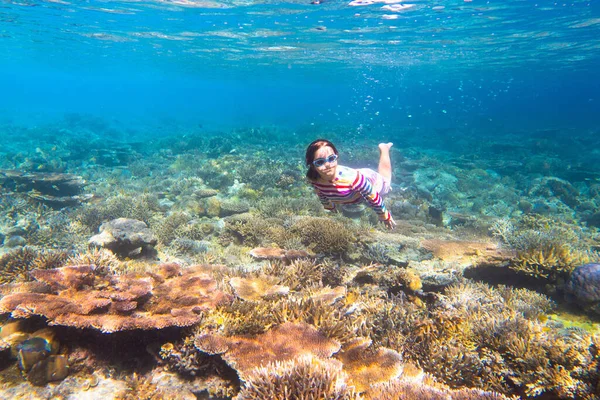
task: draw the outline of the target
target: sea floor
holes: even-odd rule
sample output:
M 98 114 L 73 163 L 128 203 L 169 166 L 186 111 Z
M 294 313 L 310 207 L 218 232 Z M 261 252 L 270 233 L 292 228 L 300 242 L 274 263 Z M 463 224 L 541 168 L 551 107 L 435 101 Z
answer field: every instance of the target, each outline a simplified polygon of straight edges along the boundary
M 265 398 L 281 392 L 302 393 L 310 386 L 325 398 L 471 398 L 600 398 L 598 366 L 598 310 L 594 301 L 582 302 L 568 283 L 577 266 L 600 261 L 600 172 L 597 168 L 597 134 L 543 129 L 532 132 L 499 131 L 483 134 L 442 130 L 419 133 L 372 128 L 368 135 L 344 126 L 307 126 L 292 131 L 272 126 L 219 131 L 168 125 L 154 131 L 126 129 L 103 120 L 81 115 L 67 115 L 62 122 L 33 128 L 0 125 L 0 309 L 3 326 L 0 336 L 0 398 Z M 393 190 L 385 201 L 398 225 L 388 232 L 370 209 L 351 215 L 327 214 L 304 179 L 303 155 L 307 143 L 324 135 L 338 145 L 341 165 L 377 168 L 377 143 L 392 141 Z

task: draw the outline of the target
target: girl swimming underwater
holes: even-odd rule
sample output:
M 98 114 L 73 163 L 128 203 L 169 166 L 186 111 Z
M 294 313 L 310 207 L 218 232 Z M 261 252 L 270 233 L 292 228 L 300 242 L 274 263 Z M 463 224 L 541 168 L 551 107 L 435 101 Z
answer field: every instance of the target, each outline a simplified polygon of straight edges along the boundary
M 389 229 L 393 229 L 396 224 L 384 203 L 383 198 L 390 190 L 392 172 L 390 156 L 390 150 L 392 143 L 379 143 L 380 154 L 378 172 L 367 168 L 355 169 L 343 166 L 338 164 L 338 152 L 335 146 L 329 140 L 319 139 L 311 142 L 306 151 L 305 160 L 308 167 L 307 177 L 314 189 L 325 209 L 336 213 L 338 205 L 354 204 L 364 201 L 378 214 L 379 220 L 385 224 Z

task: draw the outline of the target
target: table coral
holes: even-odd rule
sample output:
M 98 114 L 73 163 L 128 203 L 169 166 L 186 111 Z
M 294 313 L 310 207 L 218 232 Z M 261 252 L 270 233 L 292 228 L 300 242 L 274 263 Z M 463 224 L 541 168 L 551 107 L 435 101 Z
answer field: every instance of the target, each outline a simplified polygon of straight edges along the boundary
M 252 249 L 249 253 L 253 257 L 258 259 L 273 260 L 279 260 L 288 262 L 294 260 L 304 258 L 311 258 L 315 256 L 310 253 L 303 250 L 287 250 L 279 248 L 274 248 L 261 247 Z
M 234 289 L 236 295 L 246 301 L 257 301 L 265 297 L 269 297 L 285 295 L 289 292 L 289 287 L 280 285 L 277 284 L 278 280 L 277 278 L 268 276 L 262 276 L 260 277 L 248 278 L 234 277 L 230 279 L 230 284 Z
M 328 358 L 340 349 L 340 343 L 335 340 L 329 339 L 312 326 L 304 323 L 285 323 L 253 338 L 241 337 L 225 337 L 214 334 L 201 334 L 196 338 L 194 343 L 198 350 L 211 354 L 218 354 L 233 368 L 237 371 L 241 378 L 245 379 L 250 371 L 254 368 L 266 365 L 272 362 L 288 361 L 304 355 L 313 355 L 324 358 Z
M 496 264 L 504 261 L 508 261 L 514 255 L 512 251 L 501 249 L 496 244 L 479 242 L 451 240 L 431 239 L 427 239 L 422 242 L 422 247 L 431 252 L 433 256 L 447 262 L 457 263 L 464 266 L 478 264 L 483 262 Z
M 370 385 L 387 381 L 399 377 L 403 371 L 402 358 L 400 354 L 393 350 L 385 348 L 374 349 L 370 347 L 372 343 L 371 339 L 361 338 L 356 338 L 345 346 L 335 357 L 343 363 L 343 368 L 350 378 L 350 382 L 359 392 L 363 392 L 368 389 Z
M 193 325 L 201 320 L 203 312 L 229 300 L 229 296 L 218 290 L 216 282 L 204 267 L 199 266 L 184 270 L 173 264 L 165 264 L 159 267 L 157 273 L 148 273 L 141 277 L 131 274 L 125 275 L 101 274 L 92 266 L 72 266 L 49 270 L 38 270 L 31 272 L 34 278 L 48 286 L 50 293 L 24 292 L 9 294 L 0 300 L 0 312 L 9 313 L 16 318 L 25 318 L 35 315 L 42 316 L 48 319 L 50 325 L 60 325 L 81 328 L 94 328 L 106 333 L 135 329 L 159 329 L 172 326 L 180 327 Z

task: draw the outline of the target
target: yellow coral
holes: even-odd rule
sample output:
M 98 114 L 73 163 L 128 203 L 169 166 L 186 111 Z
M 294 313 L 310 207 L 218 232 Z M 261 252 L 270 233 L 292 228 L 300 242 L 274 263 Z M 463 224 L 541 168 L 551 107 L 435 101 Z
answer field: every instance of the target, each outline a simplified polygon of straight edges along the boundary
M 541 247 L 534 247 L 518 252 L 514 263 L 511 264 L 511 268 L 515 270 L 537 278 L 548 279 L 553 282 L 557 282 L 561 278 L 567 277 L 573 270 L 576 266 L 585 264 L 591 261 L 589 252 L 582 251 L 574 249 L 566 244 L 552 244 Z

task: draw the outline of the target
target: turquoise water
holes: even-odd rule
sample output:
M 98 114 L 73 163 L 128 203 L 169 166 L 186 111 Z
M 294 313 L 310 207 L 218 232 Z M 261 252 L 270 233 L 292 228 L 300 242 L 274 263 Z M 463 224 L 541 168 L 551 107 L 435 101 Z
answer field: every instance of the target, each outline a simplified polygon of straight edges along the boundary
M 565 287 L 577 266 L 600 261 L 600 1 L 358 1 L 195 1 L 19 1 L 0 2 L 0 330 L 0 398 L 52 398 L 57 394 L 103 398 L 102 389 L 125 397 L 143 387 L 152 392 L 166 370 L 172 383 L 158 385 L 165 395 L 229 398 L 252 387 L 238 379 L 245 374 L 230 353 L 215 356 L 200 345 L 205 333 L 254 338 L 296 332 L 324 335 L 360 352 L 370 345 L 350 343 L 356 336 L 370 339 L 374 350 L 384 346 L 397 371 L 402 359 L 447 385 L 443 390 L 475 388 L 531 398 L 600 398 L 596 350 L 600 301 L 594 297 L 600 283 L 600 273 L 591 268 L 582 273 L 581 286 Z M 340 165 L 377 168 L 377 143 L 392 142 L 393 190 L 384 200 L 399 227 L 389 232 L 368 208 L 337 216 L 326 213 L 304 178 L 305 146 L 318 137 L 331 138 L 340 151 Z M 42 338 L 54 347 L 27 373 L 9 353 L 8 327 L 22 337 Z M 143 232 L 135 245 L 103 242 L 120 217 Z M 337 383 L 360 386 L 365 399 L 378 393 L 353 374 Z M 57 297 L 78 309 L 83 298 L 97 301 L 80 313 L 51 305 Z M 187 274 L 204 285 L 201 299 L 181 282 Z M 244 293 L 244 281 L 256 278 L 266 293 Z M 352 356 L 334 352 L 322 358 L 335 358 L 336 375 Z M 37 289 L 46 302 L 34 303 L 26 296 Z M 7 322 L 28 315 L 36 315 L 17 327 Z M 537 365 L 556 365 L 556 374 L 545 374 Z M 266 349 L 273 359 L 294 352 Z M 211 270 L 188 268 L 198 264 L 220 265 Z M 293 368 L 325 368 L 321 362 Z M 532 347 L 533 360 L 519 354 Z M 48 385 L 53 367 L 59 379 Z M 305 324 L 283 329 L 284 322 Z
M 201 123 L 210 127 L 273 123 L 294 126 L 316 122 L 407 126 L 416 128 L 429 126 L 456 127 L 465 124 L 486 129 L 485 121 L 512 127 L 565 127 L 594 128 L 597 122 L 599 82 L 596 72 L 600 62 L 600 9 L 596 1 L 542 2 L 527 1 L 413 2 L 414 6 L 398 13 L 383 9 L 384 2 L 355 7 L 338 0 L 312 6 L 309 2 L 125 1 L 72 2 L 64 1 L 3 1 L 0 7 L 0 52 L 1 118 L 30 124 L 59 117 L 66 112 L 81 112 L 124 121 L 130 125 L 154 123 L 157 118 L 172 118 L 191 124 Z

